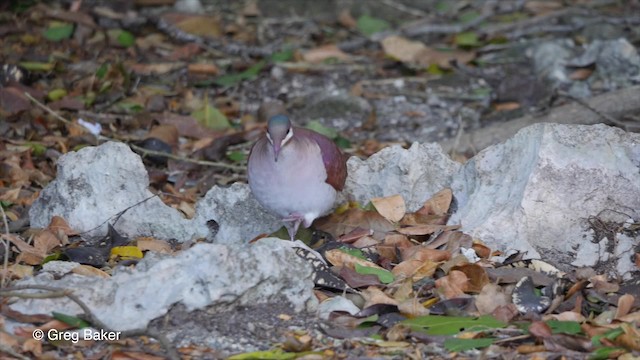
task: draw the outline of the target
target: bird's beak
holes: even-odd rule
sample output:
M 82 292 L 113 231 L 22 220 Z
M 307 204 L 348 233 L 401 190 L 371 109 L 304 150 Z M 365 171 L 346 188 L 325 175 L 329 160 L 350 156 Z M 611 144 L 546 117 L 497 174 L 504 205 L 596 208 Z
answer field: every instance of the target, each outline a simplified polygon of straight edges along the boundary
M 274 159 L 276 163 L 278 161 L 278 157 L 281 150 L 281 146 L 279 143 L 275 142 L 274 142 L 273 146 L 274 154 Z

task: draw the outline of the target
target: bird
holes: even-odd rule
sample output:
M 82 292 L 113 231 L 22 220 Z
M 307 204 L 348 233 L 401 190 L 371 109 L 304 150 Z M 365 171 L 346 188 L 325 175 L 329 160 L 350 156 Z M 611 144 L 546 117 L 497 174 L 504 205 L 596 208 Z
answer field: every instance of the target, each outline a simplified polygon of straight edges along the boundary
M 262 207 L 282 219 L 291 241 L 296 241 L 295 236 L 301 224 L 307 229 L 316 218 L 328 214 L 333 208 L 337 195 L 344 187 L 347 175 L 346 157 L 332 140 L 312 130 L 293 126 L 288 116 L 281 114 L 275 114 L 268 119 L 266 132 L 256 142 L 251 149 L 248 160 L 248 183 L 253 194 Z

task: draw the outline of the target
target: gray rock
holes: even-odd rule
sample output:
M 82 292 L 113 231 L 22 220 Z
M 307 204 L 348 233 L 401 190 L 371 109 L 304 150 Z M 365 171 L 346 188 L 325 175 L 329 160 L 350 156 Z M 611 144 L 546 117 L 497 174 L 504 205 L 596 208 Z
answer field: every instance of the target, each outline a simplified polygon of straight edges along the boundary
M 317 301 L 313 293 L 312 270 L 309 264 L 295 254 L 288 242 L 267 237 L 254 244 L 242 247 L 200 243 L 173 256 L 153 254 L 146 256 L 135 269 L 123 268 L 115 272 L 111 278 L 106 279 L 70 274 L 56 281 L 50 273 L 42 273 L 33 278 L 18 281 L 16 285 L 41 284 L 61 288 L 70 289 L 93 311 L 94 315 L 114 330 L 123 331 L 146 327 L 149 321 L 165 314 L 172 305 L 182 303 L 189 311 L 206 307 L 223 310 L 236 306 L 286 301 L 296 310 L 315 310 Z M 39 314 L 54 311 L 70 314 L 81 314 L 80 307 L 65 298 L 49 299 L 19 299 L 11 305 L 12 309 L 25 314 Z
M 200 227 L 197 232 L 201 233 L 207 231 L 202 226 L 209 220 L 213 219 L 219 224 L 220 228 L 217 234 L 214 238 L 214 242 L 226 244 L 237 243 L 245 243 L 263 233 L 271 233 L 282 226 L 280 219 L 266 212 L 253 196 L 247 184 L 235 183 L 228 187 L 221 187 L 215 186 L 208 191 L 204 198 L 198 201 L 193 225 Z
M 589 44 L 583 54 L 570 61 L 568 65 L 581 67 L 595 65 L 597 75 L 589 79 L 591 83 L 596 79 L 603 80 L 606 88 L 616 88 L 625 87 L 640 82 L 640 56 L 636 48 L 626 39 L 621 38 L 614 40 L 596 40 Z
M 123 235 L 131 237 L 142 236 L 153 236 L 163 239 L 190 239 L 198 236 L 192 230 L 190 225 L 191 221 L 184 218 L 178 211 L 167 206 L 147 189 L 149 184 L 147 172 L 139 156 L 131 151 L 124 143 L 108 142 L 97 147 L 86 147 L 76 152 L 71 152 L 59 158 L 57 177 L 42 192 L 29 211 L 30 222 L 33 227 L 46 227 L 54 215 L 62 216 L 73 229 L 81 233 L 89 239 L 104 236 L 107 231 L 107 222 L 115 223 L 114 228 Z
M 582 265 L 598 263 L 600 253 L 590 242 L 600 242 L 589 229 L 588 217 L 598 216 L 605 221 L 625 222 L 628 218 L 640 219 L 640 135 L 603 125 L 585 126 L 578 125 L 536 124 L 522 130 L 506 142 L 486 149 L 470 160 L 454 178 L 452 187 L 459 204 L 459 211 L 450 218 L 449 224 L 462 224 L 462 229 L 497 249 L 527 251 L 529 257 L 540 257 L 566 269 L 577 257 L 594 256 L 594 259 L 581 259 L 578 263 Z M 620 248 L 615 254 L 625 253 L 626 249 Z M 619 213 L 626 214 L 627 218 L 620 218 Z
M 323 91 L 322 93 L 309 95 L 308 100 L 309 104 L 301 113 L 309 120 L 321 120 L 327 125 L 342 131 L 348 128 L 362 126 L 363 122 L 368 118 L 372 111 L 371 105 L 363 98 L 338 91 L 330 93 Z
M 386 148 L 364 160 L 353 157 L 348 161 L 348 176 L 345 187 L 344 194 L 348 197 L 354 199 L 362 204 L 366 204 L 371 198 L 401 194 L 405 200 L 408 211 L 414 211 L 418 209 L 435 193 L 450 185 L 453 174 L 457 173 L 461 165 L 451 160 L 437 144 L 421 144 L 415 143 L 408 149 L 404 149 L 399 146 Z

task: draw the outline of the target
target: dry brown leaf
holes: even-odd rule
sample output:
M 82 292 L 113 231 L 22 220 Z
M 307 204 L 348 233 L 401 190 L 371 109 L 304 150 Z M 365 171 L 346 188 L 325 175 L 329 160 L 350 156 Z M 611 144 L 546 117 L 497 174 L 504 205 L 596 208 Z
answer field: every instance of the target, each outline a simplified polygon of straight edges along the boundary
M 50 252 L 55 248 L 64 244 L 62 240 L 57 237 L 53 232 L 48 229 L 46 229 L 37 233 L 34 238 L 34 248 L 40 251 L 46 255 Z
M 415 296 L 413 288 L 413 283 L 412 279 L 406 279 L 394 282 L 398 286 L 393 293 L 393 298 L 401 302 L 406 300 L 410 298 L 414 298 Z
M 329 262 L 333 265 L 339 267 L 347 267 L 355 270 L 355 264 L 368 267 L 383 269 L 383 268 L 372 262 L 365 260 L 359 258 L 352 255 L 346 253 L 338 249 L 331 249 L 333 250 L 326 251 L 324 255 Z
M 219 17 L 209 16 L 178 14 L 167 14 L 162 17 L 166 20 L 171 17 L 171 22 L 179 29 L 190 34 L 202 37 L 211 38 L 217 38 L 222 34 Z
M 195 63 L 193 64 L 189 64 L 187 68 L 188 72 L 191 73 L 198 74 L 202 74 L 214 76 L 219 74 L 219 70 L 217 66 L 215 64 L 211 63 Z
M 508 323 L 519 314 L 517 307 L 513 303 L 509 303 L 509 304 L 497 307 L 491 314 L 493 316 L 498 320 L 503 322 Z
M 17 247 L 19 253 L 16 263 L 23 262 L 29 265 L 39 265 L 47 254 L 34 247 L 28 244 L 18 236 L 14 234 L 1 234 L 0 237 L 8 241 Z
M 307 51 L 303 53 L 302 57 L 304 61 L 311 63 L 320 63 L 330 59 L 335 59 L 339 60 L 344 61 L 350 60 L 351 57 L 346 53 L 341 50 L 334 44 L 331 44 L 318 47 Z
M 398 301 L 390 297 L 377 287 L 372 286 L 362 290 L 361 294 L 365 301 L 364 308 L 377 304 L 382 304 L 399 305 Z
M 416 259 L 421 261 L 428 260 L 436 262 L 441 262 L 449 260 L 451 258 L 451 254 L 449 251 L 432 249 L 427 248 L 423 246 L 418 245 L 405 249 L 401 251 L 403 261 Z
M 483 244 L 479 242 L 474 242 L 471 248 L 475 251 L 476 255 L 482 259 L 487 259 L 492 256 L 492 252 L 490 248 Z
M 423 261 L 414 259 L 401 262 L 392 269 L 392 274 L 397 278 L 410 278 L 414 281 L 417 281 L 423 278 L 433 275 L 437 269 L 440 263 L 428 260 Z
M 442 216 L 447 215 L 453 198 L 452 190 L 449 188 L 445 188 L 432 196 L 429 200 L 427 200 L 421 208 L 416 212 L 425 215 L 433 215 Z
M 406 206 L 404 200 L 401 195 L 394 195 L 389 197 L 375 198 L 371 199 L 372 203 L 378 212 L 389 221 L 396 222 L 400 221 L 404 216 L 406 212 Z
M 0 274 L 7 274 L 2 276 L 7 276 L 11 279 L 21 279 L 25 277 L 32 276 L 33 274 L 33 266 L 28 265 L 16 264 L 11 264 L 6 270 L 0 267 Z
M 25 353 L 29 353 L 33 354 L 36 358 L 40 358 L 42 354 L 42 345 L 43 341 L 41 340 L 36 340 L 36 339 L 32 337 L 25 340 L 24 341 L 22 345 L 22 351 Z
M 438 231 L 456 230 L 460 228 L 460 225 L 449 225 L 451 226 L 443 225 L 433 225 L 427 224 L 429 225 L 421 225 L 405 227 L 397 229 L 399 233 L 411 236 L 429 235 Z
M 551 337 L 553 334 L 551 329 L 549 325 L 546 323 L 542 321 L 533 321 L 530 325 L 528 331 L 533 335 L 538 338 L 544 339 L 547 338 Z
M 247 2 L 242 10 L 242 14 L 247 17 L 257 17 L 261 14 L 260 10 L 258 6 L 258 2 L 254 0 Z
M 353 246 L 360 249 L 365 248 L 373 247 L 379 245 L 380 241 L 373 238 L 374 237 L 368 236 L 364 236 L 359 238 L 359 239 L 352 243 Z
M 609 281 L 608 280 L 606 275 L 597 275 L 589 279 L 594 289 L 600 293 L 616 293 L 619 289 L 619 284 Z
M 446 69 L 451 69 L 451 62 L 454 61 L 461 64 L 465 64 L 475 59 L 476 55 L 474 52 L 455 50 L 440 50 L 432 48 L 426 48 L 418 54 L 416 60 L 419 66 L 428 67 L 432 65 L 437 65 L 441 68 Z
M 547 0 L 539 1 L 541 0 L 529 0 L 524 3 L 524 8 L 528 11 L 533 13 L 537 15 L 541 15 L 561 9 L 565 5 L 561 1 Z
M 159 124 L 161 125 L 154 126 L 145 137 L 146 140 L 151 138 L 160 140 L 175 150 L 178 146 L 179 137 L 178 130 L 176 126 L 172 124 Z
M 391 35 L 383 39 L 381 42 L 385 54 L 404 63 L 417 63 L 417 60 L 422 51 L 426 50 L 428 47 L 421 42 L 409 40 L 403 37 L 395 35 Z
M 350 8 L 344 8 L 340 13 L 338 17 L 338 22 L 343 26 L 348 29 L 355 29 L 357 26 L 357 22 L 353 17 L 350 12 Z
M 152 238 L 138 238 L 136 241 L 137 247 L 142 251 L 151 251 L 161 253 L 173 253 L 171 246 L 168 242 Z
M 560 321 L 572 321 L 582 323 L 587 320 L 586 319 L 583 315 L 574 311 L 565 311 L 559 314 L 549 314 L 544 316 L 542 320 L 547 320 L 552 319 Z
M 518 109 L 521 107 L 520 103 L 516 102 L 500 102 L 502 103 L 498 103 L 494 104 L 493 108 L 497 111 L 510 111 Z
M 633 307 L 635 299 L 633 295 L 629 294 L 623 294 L 618 300 L 618 306 L 615 314 L 615 318 L 619 318 L 628 314 Z
M 489 283 L 484 286 L 479 293 L 476 298 L 475 304 L 478 311 L 480 315 L 484 315 L 493 313 L 499 306 L 503 306 L 511 303 L 511 299 L 505 292 L 503 287 L 496 284 Z
M 180 62 L 170 62 L 166 63 L 159 63 L 147 64 L 133 63 L 127 64 L 128 69 L 139 75 L 147 76 L 156 75 L 164 75 L 173 71 L 184 68 L 185 64 Z
M 401 302 L 398 306 L 399 312 L 410 317 L 414 317 L 428 315 L 429 311 L 422 303 L 419 299 L 414 297 Z
M 401 261 L 398 257 L 401 250 L 413 247 L 415 244 L 410 241 L 406 235 L 391 233 L 393 234 L 387 234 L 385 238 L 383 243 L 376 246 L 376 248 L 381 257 L 391 260 L 393 262 L 397 262 Z
M 436 280 L 436 287 L 439 293 L 443 299 L 450 299 L 465 296 L 465 290 L 467 286 L 468 280 L 466 274 L 460 271 L 453 270 L 447 275 L 443 277 Z
M 464 272 L 468 279 L 467 284 L 464 292 L 478 293 L 482 290 L 484 286 L 490 283 L 489 278 L 484 268 L 476 264 L 463 264 L 452 267 L 452 271 L 459 271 Z
M 580 81 L 588 79 L 593 73 L 595 69 L 587 68 L 579 68 L 581 69 L 577 69 L 568 75 L 571 80 Z
M 71 273 L 72 272 L 76 274 L 91 277 L 110 278 L 111 276 L 107 273 L 102 270 L 99 269 L 92 266 L 81 264 L 72 269 Z
M 59 216 L 53 216 L 47 228 L 55 234 L 58 234 L 60 231 L 68 236 L 78 235 L 78 232 L 71 228 L 65 219 Z
M 381 241 L 388 232 L 395 229 L 395 225 L 374 211 L 367 211 L 357 208 L 352 208 L 341 214 L 333 214 L 327 217 L 317 220 L 314 224 L 315 228 L 332 234 L 336 238 L 348 233 L 357 228 L 365 229 L 369 229 L 373 231 L 372 237 Z

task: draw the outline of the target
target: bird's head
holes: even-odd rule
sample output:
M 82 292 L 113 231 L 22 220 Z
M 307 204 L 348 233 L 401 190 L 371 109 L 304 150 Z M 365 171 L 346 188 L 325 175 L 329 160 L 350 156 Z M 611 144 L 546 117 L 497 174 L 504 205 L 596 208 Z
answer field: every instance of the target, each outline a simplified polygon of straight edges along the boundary
M 275 161 L 277 162 L 279 154 L 281 150 L 293 136 L 293 129 L 290 121 L 288 117 L 284 115 L 275 115 L 268 120 L 267 132 L 266 135 L 268 140 L 273 148 L 274 152 Z

